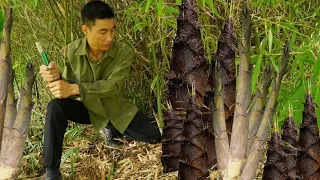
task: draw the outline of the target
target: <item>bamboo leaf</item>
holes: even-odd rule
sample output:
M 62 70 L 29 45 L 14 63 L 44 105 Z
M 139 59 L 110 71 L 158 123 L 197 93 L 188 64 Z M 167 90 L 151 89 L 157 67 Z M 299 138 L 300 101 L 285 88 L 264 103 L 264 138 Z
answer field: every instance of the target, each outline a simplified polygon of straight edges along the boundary
M 2 38 L 2 34 L 3 26 L 5 21 L 4 12 L 1 8 L 0 10 L 0 40 Z
M 296 32 L 293 32 L 290 42 L 290 47 L 296 47 L 294 46 L 296 39 Z
M 158 80 L 158 75 L 156 75 L 151 85 L 150 90 L 151 92 L 153 90 Z
M 276 63 L 274 57 L 271 56 L 270 59 L 274 68 L 277 73 L 279 72 L 279 68 Z
M 147 15 L 149 11 L 150 6 L 153 1 L 154 0 L 147 0 L 147 2 L 145 8 L 145 14 Z
M 255 61 L 256 61 L 256 62 L 253 68 L 252 79 L 252 85 L 251 92 L 253 93 L 256 88 L 257 80 L 260 74 L 261 70 L 261 66 L 263 54 L 260 54 L 251 60 Z M 255 60 L 256 59 L 258 60 Z
M 179 14 L 179 10 L 173 7 L 168 6 L 163 9 L 165 17 L 166 16 L 175 15 Z M 172 19 L 171 19 L 172 21 L 174 20 Z
M 199 0 L 199 6 L 202 10 L 203 9 L 205 8 L 206 0 Z
M 205 2 L 209 7 L 214 14 L 219 17 L 221 17 L 218 12 L 216 8 L 215 9 L 214 1 L 212 0 L 206 0 Z
M 111 180 L 114 174 L 114 163 L 112 163 L 109 173 L 109 176 L 108 174 L 107 180 Z
M 317 108 L 316 106 L 316 111 L 317 117 L 320 117 L 320 108 L 319 110 L 320 102 L 320 87 L 318 86 L 316 86 L 316 91 L 314 96 L 315 98 L 315 102 L 318 106 Z M 318 121 L 318 127 L 320 127 L 320 121 Z
M 71 170 L 73 177 L 74 175 L 74 152 L 72 152 L 71 155 Z
M 316 92 L 314 98 L 315 96 L 315 101 L 317 105 L 320 105 L 320 87 L 318 86 L 316 86 Z
M 272 49 L 272 45 L 273 37 L 272 30 L 270 27 L 268 34 L 268 42 L 269 48 L 269 52 L 270 54 Z
M 315 82 L 313 81 L 320 80 L 320 52 L 318 55 L 318 59 L 317 59 L 314 67 L 314 71 L 312 79 L 312 82 L 310 83 L 314 83 Z
M 135 32 L 140 31 L 147 26 L 147 22 L 145 20 L 142 22 L 140 22 L 134 25 L 133 29 L 134 33 L 137 33 Z
M 168 26 L 174 29 L 176 29 L 177 28 L 176 23 L 176 21 L 172 19 L 162 19 L 162 22 L 163 24 Z
M 267 40 L 268 39 L 264 38 L 259 47 L 260 54 L 264 54 L 265 50 L 266 42 L 267 44 Z
M 16 9 L 20 7 L 22 6 L 18 4 L 15 5 L 10 6 L 7 8 Z
M 182 0 L 176 0 L 176 3 L 174 4 L 178 5 L 182 4 Z
M 163 0 L 158 0 L 158 7 L 157 5 L 158 9 L 157 11 L 158 15 L 157 13 L 158 17 L 158 21 L 160 22 L 161 17 L 163 16 L 163 12 L 164 2 Z
M 296 56 L 297 58 L 299 70 L 301 76 L 303 81 L 304 81 L 305 74 L 304 76 L 305 73 L 304 66 L 303 60 L 304 62 L 303 57 L 302 55 L 298 55 Z

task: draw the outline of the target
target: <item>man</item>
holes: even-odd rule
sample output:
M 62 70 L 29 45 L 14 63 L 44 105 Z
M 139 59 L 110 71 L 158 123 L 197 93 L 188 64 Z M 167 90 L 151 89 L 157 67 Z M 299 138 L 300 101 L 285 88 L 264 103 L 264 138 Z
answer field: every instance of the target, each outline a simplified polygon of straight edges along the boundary
M 111 7 L 102 1 L 92 1 L 83 6 L 81 11 L 81 15 L 83 23 L 82 28 L 85 37 L 71 43 L 66 47 L 65 52 L 67 58 L 62 76 L 54 60 L 48 66 L 42 65 L 40 68 L 40 73 L 51 92 L 57 99 L 51 100 L 47 108 L 46 120 L 44 134 L 43 164 L 46 169 L 46 180 L 61 179 L 61 174 L 59 169 L 61 158 L 64 134 L 68 123 L 67 120 L 83 124 L 93 124 L 93 127 L 97 130 L 103 129 L 104 135 L 107 143 L 114 143 L 113 138 L 123 134 L 127 139 L 153 143 L 159 142 L 161 137 L 159 130 L 155 121 L 138 111 L 137 107 L 130 101 L 125 98 L 124 84 L 126 75 L 129 73 L 134 57 L 134 51 L 129 47 L 119 42 L 113 42 L 115 27 L 114 13 Z

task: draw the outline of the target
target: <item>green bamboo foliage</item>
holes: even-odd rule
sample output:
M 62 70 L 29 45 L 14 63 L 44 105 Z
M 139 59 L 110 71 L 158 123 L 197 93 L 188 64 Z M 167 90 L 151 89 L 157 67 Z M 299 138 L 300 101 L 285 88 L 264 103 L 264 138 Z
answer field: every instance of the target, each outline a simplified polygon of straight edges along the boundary
M 277 75 L 273 82 L 273 85 L 271 93 L 265 110 L 256 136 L 253 142 L 252 148 L 251 148 L 246 162 L 242 172 L 241 178 L 246 180 L 253 179 L 259 164 L 260 158 L 263 152 L 261 148 L 267 140 L 270 130 L 275 109 L 276 109 L 277 105 L 277 100 L 281 85 L 282 79 L 285 73 L 286 73 L 286 69 L 288 64 L 289 52 L 290 48 L 289 47 L 289 41 L 286 41 L 285 46 L 284 44 L 283 54 L 278 74 Z
M 5 22 L 3 30 L 0 48 L 0 88 L 1 86 L 0 90 L 0 152 L 1 150 L 1 146 L 3 130 L 5 118 L 6 104 L 8 89 L 7 90 L 8 85 L 10 72 L 12 68 L 10 56 L 9 54 L 11 49 L 10 48 L 10 37 L 13 18 L 12 17 L 12 10 L 8 7 L 5 11 Z
M 240 57 L 240 64 L 238 78 L 238 87 L 236 97 L 236 102 L 232 130 L 230 146 L 230 158 L 228 164 L 228 178 L 240 178 L 240 169 L 242 169 L 244 161 L 246 149 L 248 138 L 249 116 L 248 111 L 251 100 L 251 91 L 247 89 L 251 86 L 251 71 L 250 44 L 251 28 L 250 21 L 250 17 L 249 2 L 245 0 L 241 17 L 242 17 L 242 35 L 240 41 L 239 49 Z

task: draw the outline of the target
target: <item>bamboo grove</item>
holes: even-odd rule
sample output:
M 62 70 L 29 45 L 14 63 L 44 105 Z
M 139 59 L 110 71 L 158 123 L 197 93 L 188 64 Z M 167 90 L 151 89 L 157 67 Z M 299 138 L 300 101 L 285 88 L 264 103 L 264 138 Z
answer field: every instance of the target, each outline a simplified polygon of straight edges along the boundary
M 283 126 L 274 121 L 281 91 L 281 83 L 295 79 L 285 74 L 289 71 L 288 65 L 299 67 L 299 73 L 304 64 L 294 58 L 304 58 L 300 53 L 292 51 L 297 48 L 291 40 L 304 35 L 293 29 L 286 42 L 277 42 L 282 48 L 282 53 L 275 56 L 267 56 L 258 63 L 254 57 L 259 57 L 259 49 L 266 46 L 267 39 L 260 39 L 261 33 L 253 18 L 258 18 L 250 9 L 251 1 L 239 1 L 241 26 L 241 32 L 234 29 L 237 21 L 231 12 L 218 8 L 221 13 L 230 14 L 229 18 L 225 18 L 224 25 L 218 28 L 222 30 L 216 44 L 218 45 L 215 53 L 211 48 L 214 43 L 204 40 L 203 36 L 211 35 L 202 29 L 215 28 L 215 26 L 201 26 L 198 6 L 208 1 L 182 0 L 177 11 L 173 10 L 169 16 L 178 15 L 176 22 L 174 18 L 164 18 L 152 17 L 157 13 L 165 16 L 165 12 L 161 12 L 167 4 L 162 1 L 142 1 L 141 6 L 131 7 L 136 2 L 128 0 L 124 2 L 110 1 L 112 5 L 121 9 L 120 15 L 126 28 L 119 33 L 119 38 L 135 48 L 139 61 L 134 65 L 131 78 L 134 82 L 127 81 L 130 93 L 134 91 L 133 85 L 143 87 L 140 93 L 133 94 L 139 104 L 147 96 L 149 106 L 155 109 L 159 127 L 163 131 L 162 142 L 162 157 L 163 173 L 178 171 L 178 179 L 186 180 L 193 179 L 209 179 L 210 170 L 217 170 L 221 179 L 254 179 L 266 155 L 267 159 L 263 166 L 263 179 L 320 179 L 320 142 L 315 109 L 317 107 L 312 96 L 314 92 L 313 86 L 307 93 L 301 119 L 294 119 L 292 107 L 280 113 L 280 117 L 287 116 Z M 15 74 L 25 79 L 25 86 L 21 88 L 13 86 L 14 68 L 10 55 L 10 34 L 12 23 L 11 11 L 7 9 L 0 54 L 0 88 L 0 98 L 0 135 L 0 149 L 0 174 L 2 179 L 16 178 L 21 172 L 21 161 L 27 136 L 29 128 L 33 105 L 32 96 L 32 89 L 35 79 L 35 66 L 26 62 L 26 73 Z M 46 8 L 53 20 L 51 25 L 54 30 L 50 31 L 50 52 L 54 52 L 72 40 L 81 36 L 74 26 L 79 25 L 75 12 L 83 2 L 73 0 L 70 5 L 65 1 L 49 1 Z M 300 85 L 288 101 L 297 95 L 302 96 L 304 86 Z M 316 84 L 319 64 L 315 64 L 315 75 L 311 77 L 311 84 Z M 145 14 L 133 18 L 132 12 L 142 10 Z M 37 17 L 33 26 L 28 18 L 31 27 L 40 26 L 42 22 Z M 20 91 L 20 101 L 15 96 L 15 87 Z M 39 32 L 36 38 L 45 38 L 44 33 Z M 260 73 L 255 73 L 255 69 L 265 69 Z M 265 27 L 269 26 L 268 21 L 264 19 Z M 269 42 L 269 54 L 272 54 L 272 49 Z M 25 32 L 30 29 L 20 25 Z M 149 80 L 150 81 L 139 80 L 138 76 Z M 167 86 L 169 91 L 160 91 Z M 219 12 L 213 12 L 214 16 L 219 16 Z M 302 121 L 300 127 L 295 123 Z M 172 34 L 176 34 L 172 43 Z M 143 70 L 143 76 L 137 72 Z M 12 152 L 16 152 L 14 156 L 9 156 Z M 288 107 L 287 102 L 281 107 Z M 152 82 L 151 92 L 148 88 Z M 318 43 L 317 39 L 310 43 Z M 172 25 L 166 30 L 167 24 Z M 146 37 L 139 40 L 139 36 Z M 33 29 L 34 33 L 39 30 Z
M 169 76 L 169 96 L 168 109 L 165 119 L 162 144 L 162 162 L 164 166 L 164 172 L 179 171 L 178 179 L 208 179 L 209 162 L 217 162 L 220 179 L 240 179 L 249 180 L 254 179 L 269 135 L 276 107 L 282 80 L 287 70 L 290 49 L 288 40 L 284 46 L 280 66 L 277 73 L 273 73 L 271 67 L 267 66 L 253 100 L 251 101 L 252 72 L 251 53 L 251 26 L 249 2 L 244 0 L 241 16 L 242 24 L 242 33 L 239 39 L 239 53 L 240 61 L 237 77 L 235 74 L 235 59 L 236 39 L 231 18 L 227 19 L 218 43 L 218 49 L 213 61 L 210 66 L 208 76 L 204 73 L 207 69 L 203 48 L 200 37 L 199 25 L 197 21 L 195 2 L 191 0 L 185 0 L 180 7 L 177 32 L 173 47 L 173 59 Z M 298 154 L 296 128 L 289 118 L 288 123 L 284 125 L 284 139 L 289 144 L 285 151 L 279 134 L 275 130 L 269 144 L 269 149 L 267 154 L 268 160 L 265 167 L 264 179 L 294 179 L 298 177 L 305 179 L 315 179 L 320 178 L 319 173 L 320 152 L 319 143 L 319 133 L 314 109 L 310 110 L 312 98 L 308 94 L 303 115 L 303 123 L 299 143 L 301 149 Z M 205 137 L 211 135 L 215 137 L 215 148 L 206 146 L 211 140 Z M 226 124 L 230 123 L 230 113 L 233 118 L 232 128 Z M 235 77 L 239 78 L 237 88 L 235 83 Z M 205 98 L 211 106 L 206 106 Z M 212 148 L 216 149 L 215 153 L 210 152 Z M 203 97 L 211 93 L 212 97 Z M 297 167 L 301 167 L 296 176 Z M 208 128 L 214 129 L 212 134 Z M 271 90 L 268 96 L 269 86 Z M 207 113 L 213 115 L 208 117 Z M 227 136 L 231 132 L 231 137 Z

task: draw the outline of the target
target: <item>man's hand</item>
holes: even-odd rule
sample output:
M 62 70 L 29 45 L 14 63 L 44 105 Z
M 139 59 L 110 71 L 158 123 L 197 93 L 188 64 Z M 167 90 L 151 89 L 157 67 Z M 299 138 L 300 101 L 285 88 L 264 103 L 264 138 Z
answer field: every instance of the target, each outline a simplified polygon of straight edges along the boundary
M 61 98 L 66 98 L 73 95 L 78 95 L 80 94 L 79 87 L 77 84 L 71 84 L 63 80 L 58 80 L 53 82 L 48 85 L 48 89 L 49 87 L 51 92 L 56 98 L 63 99 Z
M 39 73 L 40 73 L 42 77 L 45 82 L 50 83 L 52 82 L 60 79 L 60 74 L 59 69 L 57 65 L 53 60 L 48 66 L 42 65 L 41 64 L 40 69 Z

